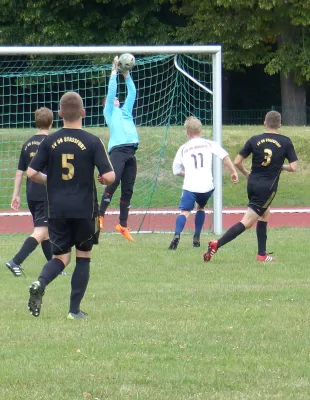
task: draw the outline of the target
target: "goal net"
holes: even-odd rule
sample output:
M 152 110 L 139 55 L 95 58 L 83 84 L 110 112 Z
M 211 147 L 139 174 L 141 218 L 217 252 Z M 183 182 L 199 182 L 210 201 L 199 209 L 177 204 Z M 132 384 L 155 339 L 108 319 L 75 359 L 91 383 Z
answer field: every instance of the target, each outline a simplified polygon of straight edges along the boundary
M 137 88 L 137 96 L 133 113 L 140 139 L 140 144 L 137 153 L 138 172 L 132 200 L 129 222 L 132 231 L 145 232 L 169 231 L 173 230 L 182 188 L 182 178 L 172 176 L 172 163 L 178 147 L 187 140 L 183 125 L 186 118 L 193 114 L 201 120 L 204 128 L 203 136 L 214 137 L 214 100 L 213 87 L 214 65 L 211 53 L 194 51 L 186 54 L 136 54 L 136 65 L 131 74 Z M 36 132 L 34 120 L 34 113 L 37 108 L 44 106 L 50 108 L 54 115 L 53 132 L 63 125 L 57 113 L 60 97 L 67 91 L 77 91 L 83 99 L 87 115 L 84 119 L 84 128 L 100 137 L 107 146 L 109 134 L 103 115 L 102 99 L 107 93 L 112 61 L 116 53 L 120 56 L 122 49 L 117 52 L 102 54 L 75 54 L 69 55 L 55 54 L 20 54 L 0 55 L 0 86 L 1 90 L 0 141 L 0 234 L 31 233 L 32 223 L 25 196 L 25 177 L 21 188 L 22 202 L 21 210 L 17 213 L 10 209 L 14 185 L 14 180 L 21 148 L 24 141 Z M 105 232 L 113 231 L 118 221 L 120 192 L 118 188 L 105 217 Z M 121 106 L 126 96 L 126 87 L 121 73 L 118 78 L 118 95 Z M 204 229 L 213 229 L 212 202 Z M 100 201 L 104 187 L 98 184 L 98 197 Z M 186 229 L 193 230 L 193 222 L 189 220 Z M 221 207 L 221 196 L 217 202 Z

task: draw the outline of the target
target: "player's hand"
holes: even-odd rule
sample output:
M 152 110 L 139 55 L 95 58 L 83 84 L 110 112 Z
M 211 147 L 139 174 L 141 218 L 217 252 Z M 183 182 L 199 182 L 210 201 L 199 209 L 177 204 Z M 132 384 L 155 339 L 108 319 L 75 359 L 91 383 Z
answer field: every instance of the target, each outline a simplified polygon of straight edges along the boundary
M 98 176 L 98 180 L 100 184 L 104 184 L 103 179 L 103 178 L 99 173 Z
M 113 61 L 112 66 L 112 72 L 115 72 L 113 71 L 117 72 L 118 70 L 118 60 L 119 60 L 118 56 L 116 56 Z
M 240 181 L 239 180 L 237 172 L 235 172 L 231 174 L 231 178 L 234 184 L 236 184 Z
M 20 196 L 13 196 L 11 203 L 11 207 L 14 211 L 18 211 L 20 207 Z
M 245 176 L 248 181 L 248 179 L 250 174 L 251 173 L 247 171 Z

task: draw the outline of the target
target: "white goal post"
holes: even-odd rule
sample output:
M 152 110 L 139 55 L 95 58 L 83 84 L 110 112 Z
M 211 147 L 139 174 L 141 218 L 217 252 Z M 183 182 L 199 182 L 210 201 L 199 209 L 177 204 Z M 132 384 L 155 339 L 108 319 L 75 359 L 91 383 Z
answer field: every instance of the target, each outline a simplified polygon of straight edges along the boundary
M 129 53 L 142 55 L 159 54 L 212 54 L 212 89 L 207 91 L 212 92 L 213 100 L 213 139 L 220 145 L 222 145 L 222 63 L 221 46 L 197 45 L 185 45 L 179 46 L 175 45 L 163 46 L 157 46 L 0 46 L 0 56 L 35 55 L 87 55 L 116 54 Z M 214 217 L 214 230 L 215 234 L 222 234 L 222 162 L 219 158 L 215 158 L 214 163 L 214 179 L 215 187 L 213 207 Z

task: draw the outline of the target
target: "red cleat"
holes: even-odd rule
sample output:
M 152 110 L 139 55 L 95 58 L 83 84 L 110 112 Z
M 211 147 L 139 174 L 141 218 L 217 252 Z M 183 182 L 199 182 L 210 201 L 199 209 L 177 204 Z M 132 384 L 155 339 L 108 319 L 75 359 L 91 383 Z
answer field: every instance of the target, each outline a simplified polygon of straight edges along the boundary
M 204 253 L 203 258 L 204 261 L 206 262 L 210 261 L 213 255 L 217 252 L 218 248 L 218 241 L 216 240 L 211 240 L 208 245 L 208 249 L 206 253 Z
M 268 254 L 263 255 L 265 256 L 259 255 L 257 255 L 257 261 L 264 262 L 272 262 L 276 261 L 276 258 L 273 257 Z

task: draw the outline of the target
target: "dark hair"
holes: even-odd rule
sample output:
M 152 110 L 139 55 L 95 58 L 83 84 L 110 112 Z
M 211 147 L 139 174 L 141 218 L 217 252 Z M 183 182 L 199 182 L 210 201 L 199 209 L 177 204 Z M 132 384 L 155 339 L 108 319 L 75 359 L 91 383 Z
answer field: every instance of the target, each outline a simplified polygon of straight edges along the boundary
M 53 122 L 53 113 L 50 109 L 45 107 L 41 107 L 35 111 L 35 119 L 36 125 L 38 129 L 49 129 Z
M 275 111 L 271 111 L 266 114 L 265 119 L 266 126 L 271 129 L 276 129 L 280 128 L 281 124 L 281 115 L 279 112 Z
M 67 92 L 61 97 L 60 102 L 60 110 L 62 114 L 63 119 L 69 122 L 73 122 L 77 121 L 81 117 L 83 108 L 83 101 L 81 97 L 78 93 L 74 92 Z

